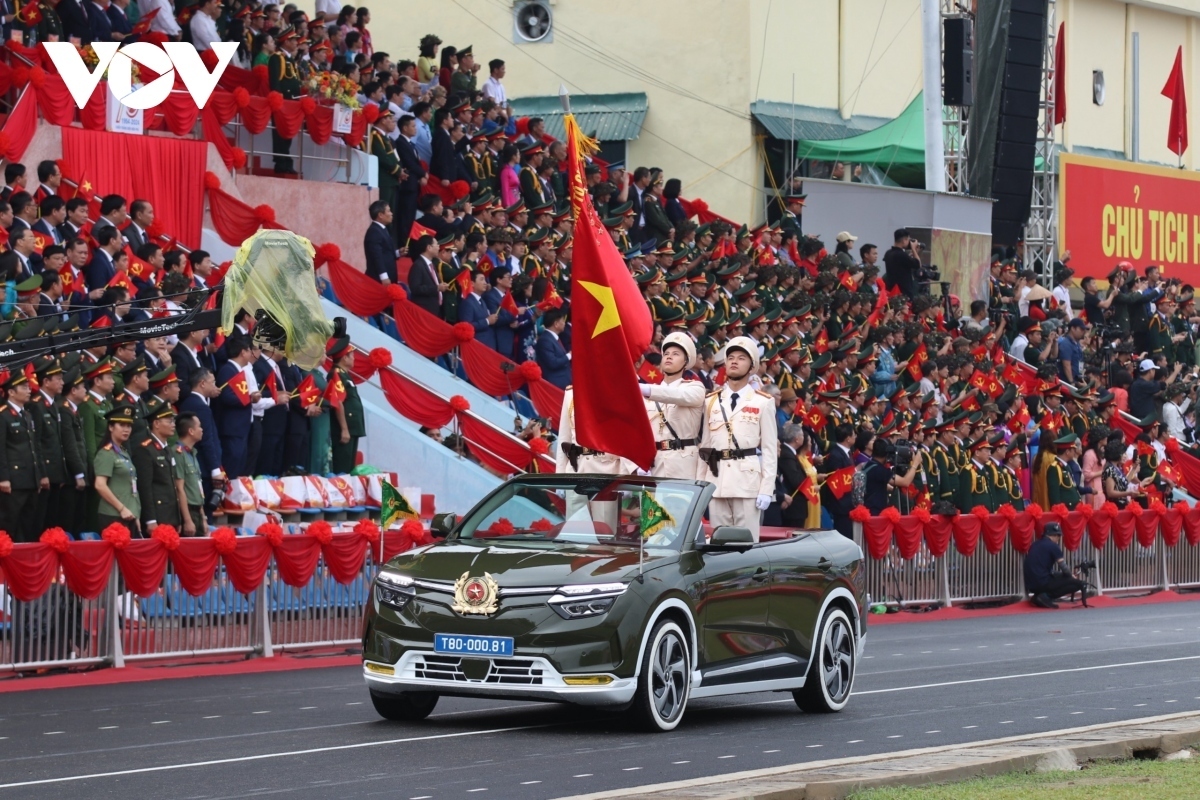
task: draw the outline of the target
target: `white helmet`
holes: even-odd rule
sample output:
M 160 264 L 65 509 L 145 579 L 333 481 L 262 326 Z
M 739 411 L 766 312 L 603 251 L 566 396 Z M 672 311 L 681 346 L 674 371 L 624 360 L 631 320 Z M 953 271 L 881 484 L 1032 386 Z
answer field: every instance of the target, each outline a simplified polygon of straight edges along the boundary
M 752 361 L 752 369 L 758 369 L 760 361 L 759 345 L 752 338 L 745 336 L 738 336 L 728 341 L 724 349 L 726 354 L 733 349 L 741 349 L 749 355 Z
M 697 357 L 695 343 L 689 334 L 681 331 L 676 331 L 665 336 L 662 342 L 661 349 L 664 353 L 667 345 L 674 345 L 681 348 L 685 352 L 686 358 L 685 370 L 694 368 Z

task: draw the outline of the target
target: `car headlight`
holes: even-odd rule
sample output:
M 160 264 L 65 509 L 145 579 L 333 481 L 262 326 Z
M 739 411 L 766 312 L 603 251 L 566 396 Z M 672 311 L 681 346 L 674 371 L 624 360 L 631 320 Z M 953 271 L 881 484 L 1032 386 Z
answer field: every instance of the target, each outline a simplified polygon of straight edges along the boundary
M 563 586 L 559 588 L 547 603 L 564 619 L 573 619 L 603 615 L 611 608 L 617 598 L 626 591 L 628 585 L 620 583 Z
M 389 572 L 381 572 L 377 577 L 375 585 L 376 598 L 381 603 L 399 609 L 403 608 L 415 596 L 416 592 L 413 586 L 414 581 L 410 576 Z

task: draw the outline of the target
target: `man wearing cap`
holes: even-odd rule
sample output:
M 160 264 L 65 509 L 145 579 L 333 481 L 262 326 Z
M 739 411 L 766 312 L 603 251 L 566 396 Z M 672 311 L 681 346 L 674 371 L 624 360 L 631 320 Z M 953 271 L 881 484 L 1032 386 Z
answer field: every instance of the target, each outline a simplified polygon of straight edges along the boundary
M 1080 495 L 1077 484 L 1072 480 L 1067 461 L 1075 457 L 1078 450 L 1078 438 L 1072 433 L 1068 433 L 1053 441 L 1056 452 L 1053 460 L 1048 466 L 1046 471 L 1047 493 L 1048 502 L 1051 507 L 1060 503 L 1073 510 L 1080 501 Z
M 146 400 L 143 396 L 149 391 L 149 374 L 144 356 L 137 356 L 121 368 L 120 372 L 123 383 L 123 388 L 116 398 L 116 404 L 124 404 L 132 406 L 135 412 L 131 442 L 141 441 L 149 431 Z
M 62 438 L 62 409 L 57 400 L 63 390 L 63 370 L 61 364 L 53 357 L 46 357 L 34 362 L 39 390 L 33 394 L 27 409 L 33 417 L 38 434 L 39 452 L 44 464 L 44 471 L 49 481 L 49 491 L 38 493 L 39 527 L 66 527 L 62 518 L 63 494 L 77 480 L 84 480 L 84 472 L 68 474 L 66 459 L 66 452 Z
M 175 412 L 170 403 L 155 397 L 147 406 L 148 429 L 146 439 L 131 440 L 130 452 L 136 474 L 137 489 L 141 504 L 141 525 L 144 534 L 150 534 L 160 524 L 169 524 L 178 531 L 182 528 L 181 499 L 183 492 L 182 480 L 177 480 L 174 454 L 167 441 L 175 432 Z
M 793 232 L 798 239 L 803 236 L 801 226 L 800 218 L 806 198 L 806 194 L 793 194 L 784 198 L 785 209 L 779 221 L 780 229 L 784 232 Z
M 347 474 L 354 469 L 359 439 L 366 435 L 363 407 L 350 371 L 353 361 L 350 337 L 342 336 L 331 340 L 326 353 L 333 363 L 326 379 L 331 382 L 339 378 L 347 394 L 340 406 L 333 410 L 334 424 L 330 425 L 332 450 L 331 469 L 334 474 Z
M 1087 323 L 1079 317 L 1071 320 L 1068 324 L 1066 333 L 1058 339 L 1059 365 L 1059 375 L 1067 383 L 1071 385 L 1081 384 L 1084 378 L 1083 369 L 1083 350 L 1081 342 L 1087 333 Z
M 45 472 L 45 464 L 35 420 L 27 407 L 32 394 L 28 378 L 32 371 L 13 370 L 2 384 L 8 401 L 0 411 L 0 453 L 4 457 L 0 467 L 0 517 L 16 542 L 35 542 L 42 532 L 39 510 L 38 494 L 49 490 L 50 484 Z
M 1024 558 L 1023 573 L 1026 592 L 1033 595 L 1033 604 L 1042 608 L 1058 608 L 1055 599 L 1078 592 L 1082 593 L 1085 603 L 1087 588 L 1085 583 L 1072 576 L 1066 566 L 1061 545 L 1062 531 L 1059 523 L 1051 522 L 1044 525 L 1042 537 L 1035 541 Z
M 286 99 L 298 99 L 301 93 L 301 83 L 295 60 L 298 47 L 298 34 L 293 28 L 287 27 L 276 36 L 279 49 L 269 57 L 267 66 L 271 91 L 278 92 Z M 272 129 L 272 135 L 274 158 L 274 170 L 276 174 L 295 175 L 294 162 L 290 156 L 291 140 L 281 136 L 276 129 Z
M 80 411 L 87 395 L 83 377 L 77 364 L 64 373 L 63 389 L 59 400 L 60 416 L 60 439 L 62 443 L 67 475 L 74 478 L 60 496 L 59 524 L 70 533 L 77 534 L 84 530 L 87 517 L 86 490 L 92 476 L 91 463 L 87 457 L 87 449 Z
M 990 512 L 996 512 L 994 486 L 989 466 L 993 448 L 986 434 L 968 445 L 971 456 L 965 468 L 960 475 L 960 496 L 956 504 L 962 513 L 969 513 L 977 506 L 983 505 Z
M 702 424 L 698 478 L 715 484 L 717 488 L 708 509 L 713 528 L 724 525 L 748 528 L 758 542 L 761 513 L 771 504 L 778 465 L 778 446 L 774 399 L 764 392 L 755 391 L 749 384 L 750 375 L 759 367 L 758 344 L 742 335 L 731 340 L 725 349 L 726 382 L 723 388 L 707 396 Z
M 656 443 L 657 454 L 651 472 L 653 476 L 693 480 L 698 472 L 698 447 L 706 394 L 701 381 L 683 378 L 684 371 L 694 367 L 696 360 L 695 345 L 690 336 L 683 332 L 673 332 L 663 339 L 661 369 L 664 377 L 660 384 L 641 383 L 642 393 Z
M 1156 412 L 1157 406 L 1157 400 L 1161 399 L 1169 383 L 1174 381 L 1182 366 L 1177 364 L 1167 381 L 1156 380 L 1157 372 L 1157 364 L 1148 358 L 1141 361 L 1138 368 L 1138 376 L 1128 388 L 1128 411 L 1134 418 L 1143 419 Z
M 370 138 L 370 153 L 378 158 L 379 199 L 386 202 L 394 215 L 396 211 L 397 193 L 402 177 L 401 163 L 393 142 L 393 133 L 396 129 L 396 120 L 392 111 L 384 109 L 379 115 L 371 129 Z M 388 272 L 394 272 L 394 254 L 392 259 L 393 269 Z M 372 217 L 377 220 L 377 216 Z
M 472 44 L 457 50 L 458 70 L 452 75 L 450 89 L 452 93 L 466 96 L 468 101 L 473 101 L 475 96 L 477 80 L 476 74 L 480 68 L 474 61 Z
M 79 413 L 84 434 L 86 464 L 91 465 L 103 439 L 107 432 L 106 416 L 113 406 L 111 398 L 115 385 L 112 361 L 108 358 L 103 358 L 87 368 L 84 374 L 87 390 L 84 402 L 79 405 Z

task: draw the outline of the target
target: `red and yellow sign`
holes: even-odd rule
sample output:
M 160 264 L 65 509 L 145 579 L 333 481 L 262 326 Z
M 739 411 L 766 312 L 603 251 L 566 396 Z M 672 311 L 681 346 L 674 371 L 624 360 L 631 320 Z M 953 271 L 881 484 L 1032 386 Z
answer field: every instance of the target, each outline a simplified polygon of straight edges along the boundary
M 1128 261 L 1140 269 L 1152 264 L 1162 267 L 1165 274 L 1193 284 L 1200 280 L 1200 172 L 1067 154 L 1059 154 L 1059 247 L 1072 253 L 1071 265 L 1079 275 L 1105 276 L 1119 261 Z

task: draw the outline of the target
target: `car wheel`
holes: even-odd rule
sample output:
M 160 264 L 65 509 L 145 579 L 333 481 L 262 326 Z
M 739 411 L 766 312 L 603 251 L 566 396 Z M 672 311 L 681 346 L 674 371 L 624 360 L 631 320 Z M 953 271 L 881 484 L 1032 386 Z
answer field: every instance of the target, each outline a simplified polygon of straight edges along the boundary
M 430 692 L 407 692 L 396 694 L 385 694 L 371 691 L 370 694 L 373 705 L 380 716 L 391 721 L 401 721 L 412 722 L 424 720 L 434 710 L 440 695 Z
M 654 732 L 673 730 L 682 719 L 690 693 L 691 677 L 691 661 L 688 637 L 678 624 L 670 620 L 661 620 L 654 628 L 643 656 L 636 694 L 631 711 L 640 728 Z
M 817 650 L 814 656 L 803 688 L 793 692 L 794 699 L 801 710 L 810 713 L 832 713 L 842 710 L 850 698 L 856 670 L 856 656 L 857 652 L 853 624 L 845 612 L 834 606 L 826 612 L 816 642 Z

